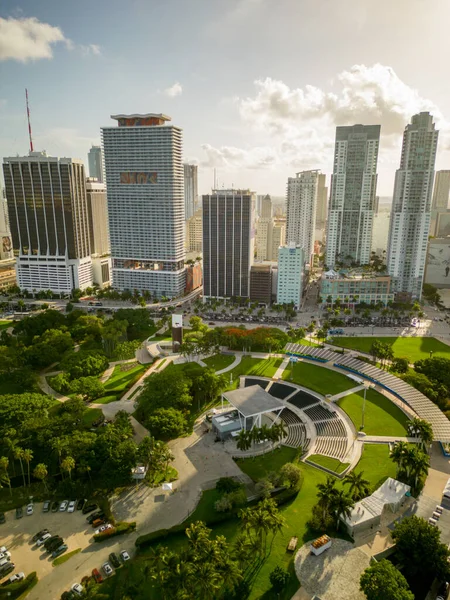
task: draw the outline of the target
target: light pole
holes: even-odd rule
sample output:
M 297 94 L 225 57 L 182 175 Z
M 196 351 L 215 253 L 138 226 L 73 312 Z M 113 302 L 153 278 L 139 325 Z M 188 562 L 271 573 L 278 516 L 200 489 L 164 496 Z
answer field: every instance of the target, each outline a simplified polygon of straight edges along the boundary
M 430 358 L 432 358 L 433 352 L 431 349 L 429 354 Z
M 362 410 L 362 419 L 360 431 L 364 430 L 364 426 L 365 408 L 366 400 L 367 386 L 368 385 L 364 384 L 364 392 Z

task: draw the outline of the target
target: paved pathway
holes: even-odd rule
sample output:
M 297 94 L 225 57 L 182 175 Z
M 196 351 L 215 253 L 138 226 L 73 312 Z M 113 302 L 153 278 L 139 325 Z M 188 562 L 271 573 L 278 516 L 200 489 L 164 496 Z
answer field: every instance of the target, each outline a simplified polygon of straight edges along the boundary
M 361 390 L 363 390 L 365 386 L 364 385 L 360 385 L 358 386 L 350 389 L 337 394 L 330 397 L 329 399 L 332 403 L 339 399 L 348 395 L 356 393 Z
M 216 371 L 216 375 L 220 375 L 229 371 L 230 371 L 239 365 L 242 359 L 242 354 L 240 354 L 235 356 L 235 360 L 228 366 L 218 371 Z
M 290 358 L 288 356 L 287 359 L 286 357 L 278 368 L 273 377 L 275 379 L 282 379 L 282 376 L 283 372 L 287 367 L 289 363 Z
M 42 392 L 53 397 L 61 402 L 64 402 L 70 399 L 68 396 L 61 394 L 52 388 L 48 383 L 45 375 L 38 375 L 38 384 Z
M 397 442 L 401 441 L 409 443 L 420 443 L 420 439 L 413 437 L 389 436 L 381 436 L 367 435 L 360 438 L 364 443 L 390 443 Z

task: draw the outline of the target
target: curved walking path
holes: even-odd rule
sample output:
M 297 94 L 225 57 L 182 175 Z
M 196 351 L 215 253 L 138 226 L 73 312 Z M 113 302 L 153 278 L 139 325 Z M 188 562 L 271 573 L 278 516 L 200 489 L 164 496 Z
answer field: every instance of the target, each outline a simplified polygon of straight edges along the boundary
M 218 371 L 216 371 L 216 375 L 220 375 L 232 370 L 233 369 L 239 365 L 242 359 L 242 354 L 240 354 L 235 356 L 235 360 L 228 366 Z

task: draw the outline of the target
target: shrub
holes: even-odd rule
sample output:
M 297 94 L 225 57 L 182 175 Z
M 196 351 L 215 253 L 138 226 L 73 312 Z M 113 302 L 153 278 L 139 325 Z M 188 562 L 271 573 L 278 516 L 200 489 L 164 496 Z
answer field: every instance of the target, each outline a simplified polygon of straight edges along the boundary
M 230 493 L 241 488 L 243 485 L 231 477 L 222 477 L 217 481 L 216 486 L 216 491 L 223 493 Z
M 136 522 L 118 522 L 115 528 L 109 529 L 101 533 L 94 535 L 94 542 L 101 542 L 107 539 L 130 532 L 135 531 L 136 527 Z
M 228 494 L 225 494 L 215 502 L 215 510 L 218 512 L 224 512 L 231 511 L 232 507 L 232 503 L 230 499 Z
M 146 421 L 147 426 L 153 436 L 158 439 L 165 440 L 178 438 L 187 432 L 188 424 L 186 419 L 181 411 L 171 407 L 169 408 L 159 408 L 149 415 Z
M 260 495 L 264 498 L 266 498 L 270 497 L 272 492 L 274 488 L 274 485 L 268 478 L 264 478 L 259 481 L 258 482 L 255 487 L 258 494 Z
M 290 488 L 297 488 L 301 481 L 301 470 L 297 464 L 291 463 L 287 463 L 282 466 L 280 473 L 280 478 L 282 482 L 286 484 Z
M 269 578 L 270 582 L 275 592 L 278 593 L 282 591 L 285 587 L 290 577 L 289 573 L 283 569 L 279 565 L 270 573 Z
M 26 590 L 37 583 L 37 572 L 31 572 L 22 582 L 14 583 L 9 585 L 5 588 L 0 588 L 0 598 L 17 598 L 23 594 Z

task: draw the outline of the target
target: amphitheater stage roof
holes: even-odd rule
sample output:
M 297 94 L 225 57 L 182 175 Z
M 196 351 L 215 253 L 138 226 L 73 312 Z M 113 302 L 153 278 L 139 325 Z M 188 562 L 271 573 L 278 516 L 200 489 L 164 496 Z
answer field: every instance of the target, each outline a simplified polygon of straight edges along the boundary
M 240 388 L 232 391 L 225 392 L 221 395 L 245 417 L 251 417 L 256 415 L 274 411 L 280 411 L 285 408 L 284 404 L 264 390 L 258 384 L 244 388 Z

